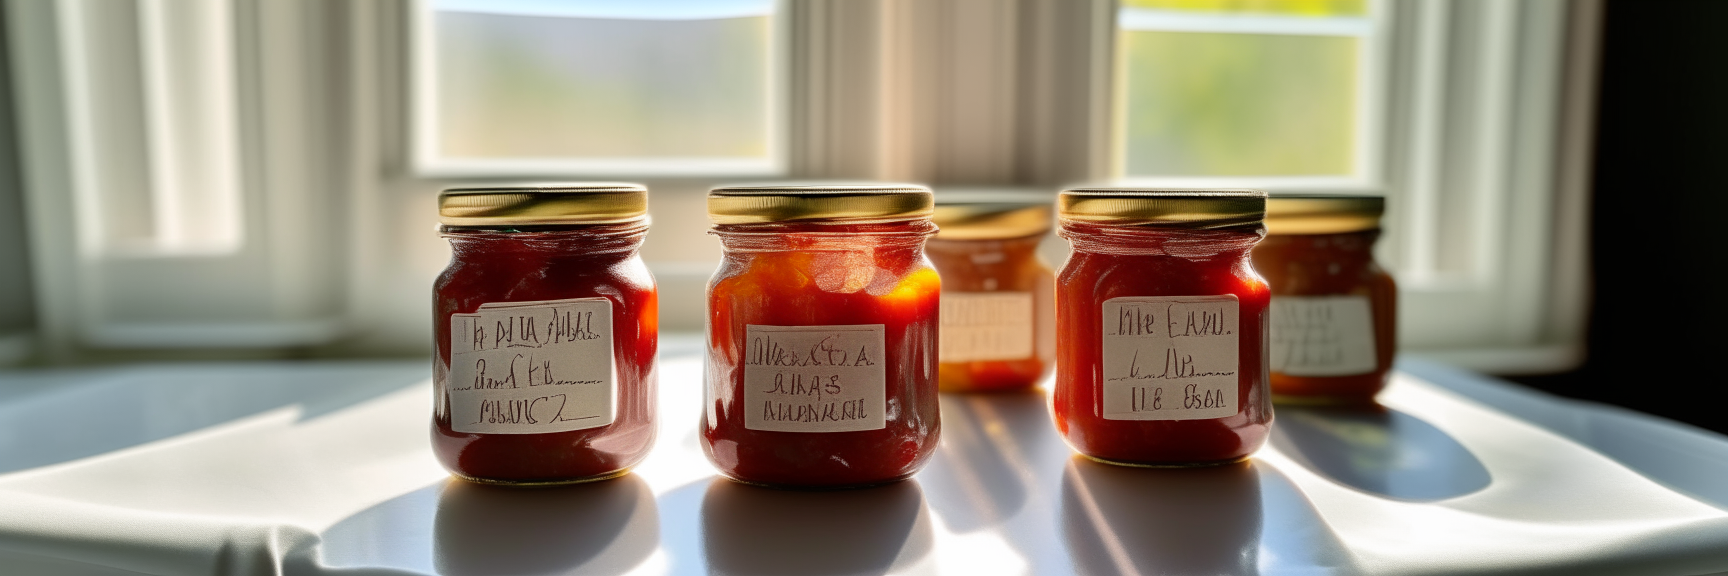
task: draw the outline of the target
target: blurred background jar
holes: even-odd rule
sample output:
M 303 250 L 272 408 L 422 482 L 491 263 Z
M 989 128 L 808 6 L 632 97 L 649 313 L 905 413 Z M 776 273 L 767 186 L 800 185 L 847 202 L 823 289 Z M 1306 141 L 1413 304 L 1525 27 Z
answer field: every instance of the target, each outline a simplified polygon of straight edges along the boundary
M 1391 276 L 1375 261 L 1372 250 L 1381 233 L 1379 220 L 1384 211 L 1384 197 L 1364 195 L 1276 195 L 1269 199 L 1266 223 L 1269 236 L 1253 250 L 1254 267 L 1269 281 L 1273 293 L 1270 324 L 1270 374 L 1273 393 L 1278 401 L 1341 403 L 1370 403 L 1387 382 L 1396 349 L 1396 286 Z
M 438 196 L 441 233 L 453 246 L 451 262 L 434 283 L 435 398 L 431 447 L 442 465 L 453 474 L 472 481 L 502 484 L 554 484 L 590 481 L 622 475 L 645 457 L 655 438 L 655 361 L 658 339 L 657 286 L 638 253 L 648 229 L 647 189 L 637 184 L 577 183 L 450 188 Z
M 977 392 L 1023 390 L 1036 386 L 1054 367 L 1054 273 L 1036 252 L 1052 224 L 1052 206 L 1048 200 L 986 201 L 974 196 L 962 196 L 954 200 L 938 199 L 933 219 L 940 231 L 926 244 L 926 252 L 942 278 L 939 366 L 940 390 L 947 392 Z

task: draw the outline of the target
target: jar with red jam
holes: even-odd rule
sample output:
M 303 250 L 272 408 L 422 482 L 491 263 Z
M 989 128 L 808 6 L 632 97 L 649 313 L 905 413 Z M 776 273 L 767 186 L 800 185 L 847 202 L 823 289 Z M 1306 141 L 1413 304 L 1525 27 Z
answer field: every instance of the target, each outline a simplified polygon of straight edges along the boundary
M 432 447 L 438 459 L 452 474 L 476 482 L 503 484 L 554 484 L 593 481 L 622 475 L 646 455 L 655 438 L 655 358 L 657 343 L 657 293 L 654 281 L 638 253 L 648 228 L 646 188 L 633 184 L 587 183 L 445 189 L 439 198 L 441 233 L 452 245 L 452 261 L 434 283 L 435 405 L 432 420 Z
M 1035 386 L 1054 368 L 1054 274 L 1035 252 L 1051 226 L 1052 209 L 1049 202 L 967 201 L 938 200 L 933 218 L 940 230 L 926 245 L 926 251 L 942 278 L 938 375 L 940 388 L 943 392 L 979 392 L 1024 390 Z
M 1263 235 L 1264 191 L 1098 187 L 1068 189 L 1059 195 L 1060 235 L 1071 242 L 1073 252 L 1057 276 L 1057 371 L 1052 410 L 1059 433 L 1081 454 L 1104 463 L 1140 466 L 1189 466 L 1228 463 L 1246 458 L 1265 442 L 1272 417 L 1268 386 L 1265 325 L 1271 290 L 1250 264 L 1250 251 Z
M 725 255 L 708 288 L 706 390 L 699 442 L 710 460 L 726 476 L 745 483 L 790 488 L 837 488 L 866 486 L 905 479 L 921 468 L 936 446 L 940 429 L 936 377 L 940 280 L 924 254 L 924 241 L 937 230 L 931 222 L 932 194 L 922 186 L 864 184 L 809 186 L 784 185 L 719 187 L 708 196 L 708 209 Z
M 1396 286 L 1390 274 L 1377 264 L 1373 255 L 1384 207 L 1384 197 L 1357 195 L 1278 195 L 1268 199 L 1267 238 L 1253 250 L 1254 265 L 1272 284 L 1270 339 L 1270 373 L 1272 393 L 1280 401 L 1323 403 L 1369 403 L 1388 381 L 1396 348 Z

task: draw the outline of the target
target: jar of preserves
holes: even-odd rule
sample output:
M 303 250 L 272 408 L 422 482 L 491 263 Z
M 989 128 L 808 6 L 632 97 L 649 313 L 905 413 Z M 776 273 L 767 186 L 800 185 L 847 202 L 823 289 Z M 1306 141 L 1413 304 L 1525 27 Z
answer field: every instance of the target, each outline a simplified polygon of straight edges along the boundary
M 1260 191 L 1099 187 L 1068 189 L 1059 196 L 1060 235 L 1070 241 L 1074 251 L 1057 276 L 1057 372 L 1052 411 L 1058 430 L 1079 453 L 1105 463 L 1147 466 L 1183 466 L 1227 463 L 1245 458 L 1265 443 L 1272 415 L 1266 374 L 1265 321 L 1270 289 L 1250 265 L 1249 251 L 1262 238 L 1266 194 Z
M 933 218 L 940 231 L 926 245 L 926 251 L 943 279 L 940 320 L 939 385 L 944 392 L 973 392 L 1023 390 L 1037 385 L 1054 367 L 1054 274 L 1035 252 L 1051 226 L 1052 209 L 1049 202 L 938 201 Z
M 654 281 L 638 253 L 648 227 L 646 188 L 633 184 L 583 183 L 445 189 L 439 198 L 441 233 L 453 246 L 452 260 L 434 284 L 435 406 L 432 421 L 432 445 L 437 458 L 453 474 L 472 481 L 506 484 L 556 484 L 599 480 L 624 474 L 645 456 L 655 437 L 655 359 L 657 343 L 657 295 Z
M 719 187 L 708 196 L 708 209 L 725 255 L 708 288 L 706 397 L 700 437 L 706 455 L 723 474 L 740 482 L 781 487 L 830 488 L 867 486 L 906 478 L 921 467 L 936 446 L 940 429 L 936 380 L 937 323 L 940 280 L 924 254 L 923 245 L 936 228 L 931 222 L 932 194 L 922 186 L 864 184 L 811 186 L 782 185 Z
M 1272 392 L 1279 401 L 1369 403 L 1388 381 L 1396 348 L 1396 286 L 1391 276 L 1374 261 L 1373 247 L 1380 234 L 1380 218 L 1384 211 L 1384 197 L 1357 195 L 1277 195 L 1268 200 L 1267 238 L 1253 250 L 1254 265 L 1271 283 L 1270 370 Z

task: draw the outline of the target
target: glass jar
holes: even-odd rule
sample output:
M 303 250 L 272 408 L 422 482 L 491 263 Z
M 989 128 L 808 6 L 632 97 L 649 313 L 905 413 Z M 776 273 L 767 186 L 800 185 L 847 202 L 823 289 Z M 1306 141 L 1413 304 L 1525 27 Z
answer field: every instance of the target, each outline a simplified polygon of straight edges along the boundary
M 509 484 L 556 484 L 599 480 L 624 474 L 645 456 L 655 437 L 655 358 L 657 343 L 657 295 L 655 282 L 637 252 L 647 232 L 646 189 L 634 184 L 595 183 L 446 189 L 439 197 L 441 232 L 453 247 L 452 260 L 434 284 L 435 404 L 432 422 L 432 446 L 440 462 L 455 475 L 478 482 Z
M 1278 195 L 1268 200 L 1267 238 L 1253 250 L 1254 267 L 1265 275 L 1272 286 L 1270 375 L 1273 395 L 1280 401 L 1344 403 L 1369 403 L 1388 381 L 1396 348 L 1396 286 L 1391 276 L 1375 262 L 1372 251 L 1379 234 L 1385 199 L 1379 196 L 1341 195 Z
M 933 220 L 940 230 L 924 247 L 943 280 L 940 317 L 939 382 L 942 392 L 967 392 L 1023 390 L 1037 385 L 1054 367 L 1054 274 L 1035 251 L 1052 224 L 1049 203 L 981 202 L 941 202 L 937 203 Z
M 1264 324 L 1270 289 L 1250 265 L 1249 250 L 1263 237 L 1264 191 L 1122 188 L 1080 188 L 1063 191 L 1059 198 L 1060 235 L 1070 241 L 1074 251 L 1057 275 L 1057 374 L 1052 407 L 1057 428 L 1071 446 L 1084 455 L 1106 463 L 1148 466 L 1183 466 L 1227 463 L 1245 458 L 1265 443 L 1272 415 L 1267 385 Z
M 940 428 L 935 374 L 940 280 L 922 251 L 926 239 L 933 233 L 931 193 L 923 187 L 903 185 L 784 186 L 730 186 L 711 191 L 707 206 L 726 254 L 708 287 L 708 350 L 705 408 L 701 424 L 701 446 L 721 473 L 741 482 L 782 487 L 831 488 L 864 486 L 904 479 L 920 468 L 935 448 Z

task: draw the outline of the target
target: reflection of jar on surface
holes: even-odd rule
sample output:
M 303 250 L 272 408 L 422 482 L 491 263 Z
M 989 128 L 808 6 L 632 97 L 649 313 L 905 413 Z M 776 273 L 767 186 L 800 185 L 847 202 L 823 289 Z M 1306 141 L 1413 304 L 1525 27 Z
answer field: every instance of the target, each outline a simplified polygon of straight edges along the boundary
M 1391 276 L 1374 261 L 1372 249 L 1380 234 L 1379 221 L 1385 207 L 1382 196 L 1282 195 L 1269 199 L 1267 221 L 1268 237 L 1253 250 L 1254 267 L 1267 278 L 1272 287 L 1270 340 L 1271 382 L 1273 393 L 1282 401 L 1369 402 L 1388 380 L 1396 347 L 1396 287 Z
M 1037 247 L 1050 226 L 1051 210 L 1048 204 L 980 203 L 938 203 L 933 219 L 941 231 L 926 244 L 927 253 L 942 277 L 941 322 L 939 380 L 942 391 L 995 391 L 1025 389 L 1036 385 L 1053 368 L 1053 301 L 1054 277 L 1050 269 L 1036 254 Z
M 1271 418 L 1266 377 L 1264 321 L 1270 290 L 1249 264 L 1248 252 L 1263 235 L 1264 192 L 1249 190 L 1085 188 L 1064 191 L 1059 199 L 1062 236 L 1072 243 L 1074 251 L 1057 276 L 1058 363 L 1052 410 L 1058 429 L 1073 448 L 1091 458 L 1117 464 L 1168 466 L 1225 463 L 1246 457 L 1265 442 Z
M 906 573 L 933 549 L 933 535 L 922 489 L 918 482 L 897 483 L 868 490 L 794 492 L 768 489 L 717 480 L 709 483 L 701 504 L 701 542 L 710 573 L 724 575 L 873 574 Z
M 620 574 L 637 565 L 657 548 L 660 528 L 654 493 L 638 474 L 611 481 L 530 490 L 452 482 L 439 491 L 433 523 L 432 558 L 437 574 L 456 576 L 491 576 L 503 574 Z
M 1102 465 L 1080 459 L 1070 460 L 1061 482 L 1063 530 L 1074 561 L 1074 572 L 1086 574 L 1261 574 L 1259 553 L 1265 542 L 1289 539 L 1287 533 L 1262 536 L 1266 531 L 1260 475 L 1250 461 L 1211 467 L 1175 469 L 1135 469 Z
M 533 484 L 580 482 L 621 475 L 646 455 L 654 440 L 654 361 L 657 344 L 657 296 L 653 279 L 637 252 L 647 232 L 646 189 L 634 184 L 573 184 L 450 189 L 438 197 L 442 235 L 452 243 L 453 259 L 434 284 L 435 402 L 432 432 L 433 450 L 446 469 L 463 478 L 490 483 Z
M 701 445 L 723 474 L 742 482 L 789 487 L 844 487 L 877 484 L 906 478 L 922 466 L 936 446 L 940 427 L 935 375 L 939 279 L 923 253 L 924 242 L 933 232 L 930 192 L 921 186 L 900 185 L 727 187 L 716 189 L 709 195 L 709 212 L 726 253 L 708 289 L 708 355 Z

